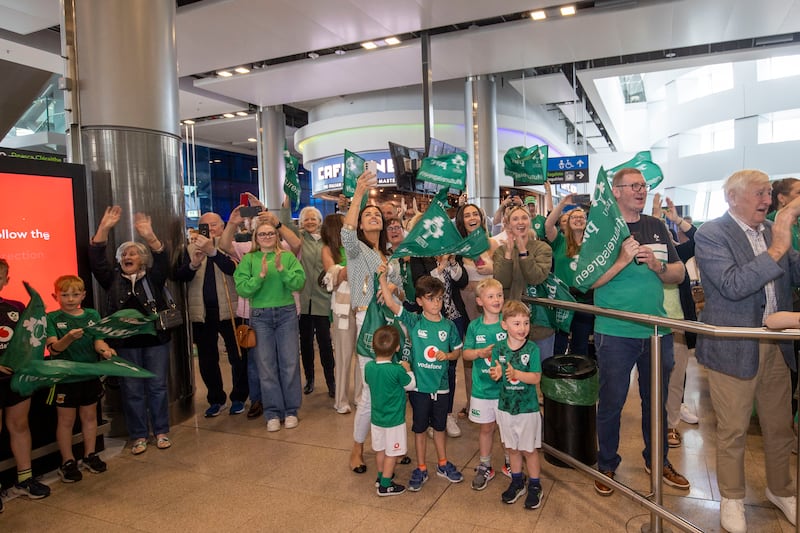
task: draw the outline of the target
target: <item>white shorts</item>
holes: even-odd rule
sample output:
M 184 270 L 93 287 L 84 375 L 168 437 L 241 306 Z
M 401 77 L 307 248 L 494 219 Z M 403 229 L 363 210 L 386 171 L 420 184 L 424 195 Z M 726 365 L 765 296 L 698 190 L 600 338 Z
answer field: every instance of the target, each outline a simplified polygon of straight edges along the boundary
M 498 399 L 483 399 L 471 397 L 468 418 L 471 422 L 476 423 L 483 424 L 495 422 L 497 418 Z
M 541 447 L 541 436 L 542 432 L 541 421 L 541 413 L 539 412 L 512 415 L 499 409 L 497 412 L 497 423 L 500 429 L 500 435 L 505 447 L 514 450 L 532 452 Z
M 381 427 L 371 424 L 371 433 L 372 447 L 374 451 L 385 451 L 386 456 L 404 456 L 407 452 L 407 436 L 406 423 L 388 428 Z

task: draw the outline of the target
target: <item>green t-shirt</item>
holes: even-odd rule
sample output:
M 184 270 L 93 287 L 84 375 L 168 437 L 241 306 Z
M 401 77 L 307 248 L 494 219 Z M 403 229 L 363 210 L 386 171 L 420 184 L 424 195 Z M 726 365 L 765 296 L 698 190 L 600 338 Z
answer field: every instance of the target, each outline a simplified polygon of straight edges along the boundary
M 800 218 L 791 227 L 792 242 L 792 246 L 794 250 L 800 251 Z M 769 220 L 774 222 L 777 211 L 772 211 L 765 217 Z
M 567 240 L 563 233 L 559 231 L 556 237 L 551 244 L 553 254 L 554 266 L 553 270 L 554 274 L 568 286 L 574 286 L 575 270 L 572 265 L 576 265 L 577 255 L 573 257 L 567 256 Z
M 545 225 L 546 217 L 539 215 L 531 217 L 531 226 L 537 236 L 538 240 L 546 240 L 546 234 Z
M 498 409 L 513 415 L 538 412 L 539 410 L 538 397 L 535 385 L 527 384 L 518 380 L 509 381 L 504 374 L 499 382 L 501 386 L 499 400 Z M 492 365 L 496 367 L 497 361 L 505 369 L 509 363 L 517 370 L 528 372 L 541 372 L 541 365 L 539 349 L 535 343 L 529 340 L 519 349 L 513 351 L 506 342 L 496 344 L 492 353 Z
M 464 343 L 464 349 L 480 349 L 492 345 L 497 345 L 505 341 L 507 334 L 502 328 L 500 318 L 495 324 L 485 324 L 483 315 L 471 321 L 466 332 Z M 478 358 L 473 361 L 472 368 L 472 396 L 481 399 L 498 399 L 500 394 L 500 384 L 492 379 L 488 374 L 491 367 L 491 356 L 487 358 Z
M 46 333 L 47 337 L 56 337 L 60 339 L 74 329 L 81 329 L 99 322 L 101 318 L 98 312 L 93 309 L 83 309 L 81 314 L 76 316 L 57 310 L 47 314 L 47 320 Z M 89 332 L 85 331 L 82 337 L 72 342 L 66 350 L 59 354 L 52 355 L 52 359 L 62 359 L 76 362 L 91 363 L 98 361 L 98 355 L 94 348 L 95 337 Z
M 412 378 L 401 365 L 388 361 L 373 361 L 368 362 L 365 367 L 365 380 L 370 389 L 371 401 L 371 423 L 380 427 L 388 428 L 397 426 L 405 422 L 406 393 L 404 387 L 411 382 Z
M 664 285 L 656 273 L 650 270 L 647 265 L 631 262 L 607 283 L 594 290 L 595 306 L 666 317 L 666 312 L 663 305 Z M 660 261 L 670 263 L 680 261 L 667 228 L 660 220 L 646 215 L 642 215 L 638 222 L 628 224 L 629 230 L 639 243 L 648 245 L 652 248 L 655 255 Z M 634 338 L 649 338 L 654 332 L 653 326 L 597 315 L 595 322 L 595 332 L 619 337 Z M 669 334 L 671 330 L 659 327 L 659 333 Z
M 449 360 L 439 361 L 434 358 L 437 350 L 450 352 L 463 346 L 457 328 L 451 320 L 441 317 L 439 321 L 430 321 L 421 314 L 412 313 L 402 308 L 398 318 L 405 325 L 411 339 L 411 365 L 416 381 L 416 391 L 424 393 L 449 393 L 448 372 Z

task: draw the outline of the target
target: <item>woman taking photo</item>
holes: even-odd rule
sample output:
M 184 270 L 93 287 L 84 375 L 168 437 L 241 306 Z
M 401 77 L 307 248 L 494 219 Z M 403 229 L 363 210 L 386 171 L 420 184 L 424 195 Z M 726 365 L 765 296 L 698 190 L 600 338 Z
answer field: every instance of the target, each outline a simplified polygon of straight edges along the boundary
M 162 292 L 169 272 L 168 255 L 165 247 L 154 233 L 150 217 L 141 213 L 135 213 L 134 228 L 147 245 L 132 241 L 125 242 L 117 248 L 115 256 L 117 263 L 112 266 L 107 255 L 107 241 L 110 232 L 120 220 L 122 213 L 121 206 L 107 207 L 89 247 L 90 268 L 95 278 L 107 294 L 107 313 L 111 314 L 122 309 L 135 309 L 147 316 L 168 307 Z M 169 331 L 157 331 L 155 335 L 144 334 L 121 339 L 107 339 L 108 344 L 115 349 L 119 356 L 156 374 L 152 379 L 120 378 L 122 403 L 129 437 L 132 441 L 131 451 L 135 456 L 146 451 L 150 428 L 155 436 L 157 448 L 162 449 L 170 448 L 168 401 L 169 342 L 171 337 Z
M 377 186 L 377 178 L 375 174 L 367 171 L 358 178 L 350 209 L 345 217 L 341 232 L 341 239 L 346 255 L 352 307 L 356 314 L 357 338 L 363 323 L 366 309 L 370 301 L 376 297 L 373 277 L 380 265 L 388 263 L 387 235 L 384 225 L 383 215 L 377 206 L 368 205 L 359 211 L 357 209 L 368 190 Z M 350 466 L 354 473 L 363 474 L 367 469 L 363 457 L 364 442 L 370 430 L 371 422 L 371 400 L 368 386 L 363 386 L 354 418 L 354 442 L 350 459 Z M 397 293 L 397 288 L 402 282 L 396 269 L 390 268 L 387 276 L 393 292 Z M 363 382 L 364 376 L 364 368 L 370 359 L 358 354 L 360 374 Z
M 554 274 L 569 287 L 571 293 L 578 303 L 593 304 L 593 290 L 583 293 L 573 288 L 575 273 L 573 266 L 577 260 L 583 240 L 587 221 L 587 214 L 581 207 L 577 207 L 564 214 L 565 206 L 572 204 L 573 194 L 564 197 L 555 207 L 548 216 L 545 222 L 546 237 L 551 244 L 554 263 Z M 561 354 L 568 353 L 589 356 L 589 338 L 593 331 L 594 325 L 594 315 L 589 313 L 575 312 L 572 321 L 569 335 L 559 331 L 556 335 L 554 354 Z M 565 232 L 559 231 L 561 216 L 566 216 Z
M 236 289 L 240 296 L 250 299 L 251 308 L 250 323 L 256 334 L 257 343 L 250 353 L 255 357 L 261 391 L 262 403 L 268 431 L 279 431 L 281 418 L 288 430 L 298 426 L 298 412 L 301 402 L 301 390 L 298 341 L 299 335 L 297 310 L 292 292 L 301 290 L 306 282 L 306 277 L 302 267 L 293 254 L 282 249 L 276 227 L 269 223 L 259 222 L 253 234 L 253 244 L 250 252 L 244 255 L 234 274 Z

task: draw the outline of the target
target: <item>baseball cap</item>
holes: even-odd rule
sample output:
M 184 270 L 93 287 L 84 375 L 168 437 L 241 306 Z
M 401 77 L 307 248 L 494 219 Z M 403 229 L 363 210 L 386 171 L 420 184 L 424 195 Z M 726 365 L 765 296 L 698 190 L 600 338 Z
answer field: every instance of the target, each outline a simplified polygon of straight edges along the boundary
M 533 196 L 529 196 L 524 199 L 524 204 L 527 205 L 531 204 L 535 205 L 536 203 L 536 198 Z

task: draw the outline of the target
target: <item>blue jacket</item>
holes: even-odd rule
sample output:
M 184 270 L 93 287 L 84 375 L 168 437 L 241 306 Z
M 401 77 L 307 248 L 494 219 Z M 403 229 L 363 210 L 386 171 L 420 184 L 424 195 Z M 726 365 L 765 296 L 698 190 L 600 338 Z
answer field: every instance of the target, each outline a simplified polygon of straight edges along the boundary
M 725 326 L 761 327 L 766 301 L 764 286 L 770 281 L 774 281 L 778 311 L 792 311 L 792 287 L 800 284 L 800 256 L 793 248 L 776 263 L 766 252 L 755 256 L 748 238 L 729 213 L 719 218 L 705 223 L 695 233 L 695 255 L 705 296 L 705 305 L 700 318 L 707 324 Z M 697 361 L 713 370 L 742 379 L 750 379 L 756 376 L 759 362 L 758 339 L 716 338 L 699 334 L 696 349 Z M 780 342 L 780 348 L 788 367 L 795 371 L 796 365 L 791 341 Z M 768 248 L 772 241 L 772 222 L 765 221 L 764 237 Z

